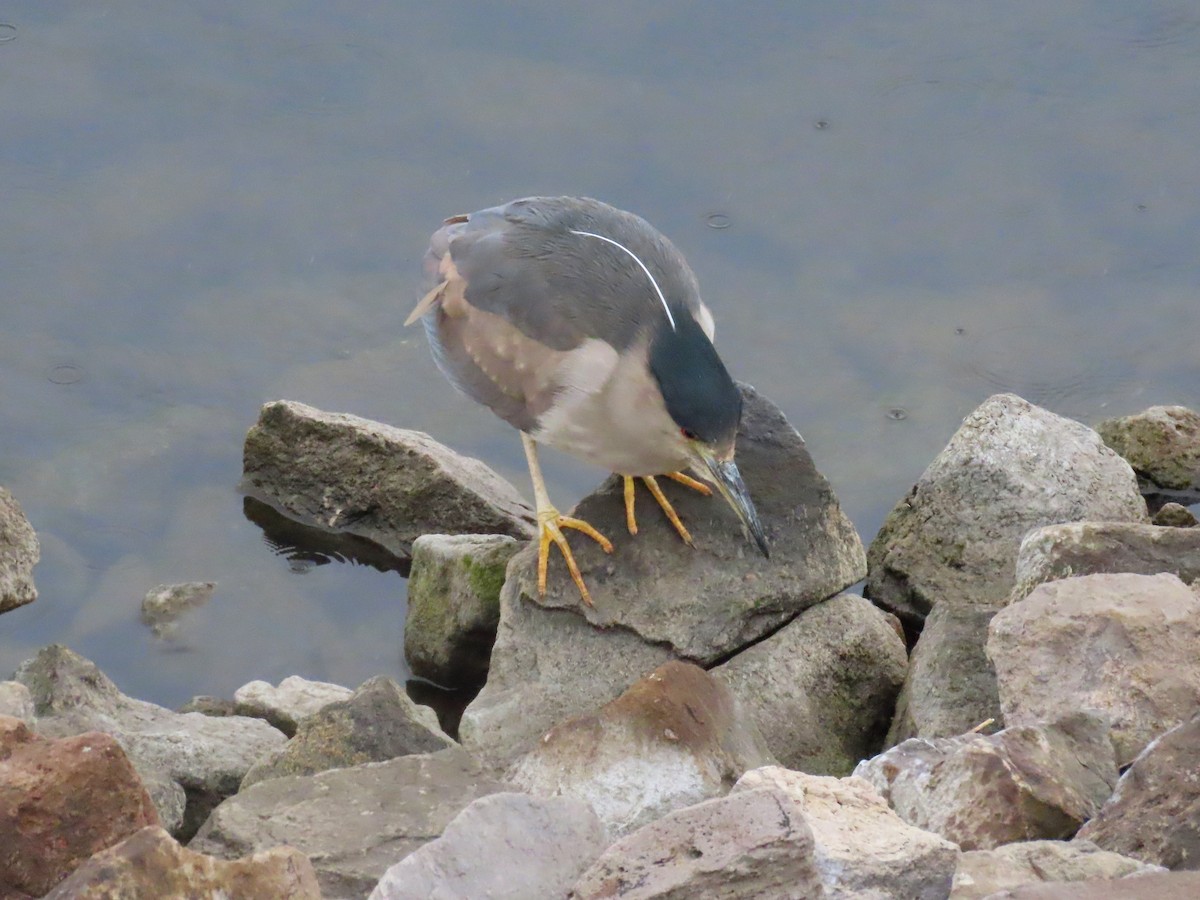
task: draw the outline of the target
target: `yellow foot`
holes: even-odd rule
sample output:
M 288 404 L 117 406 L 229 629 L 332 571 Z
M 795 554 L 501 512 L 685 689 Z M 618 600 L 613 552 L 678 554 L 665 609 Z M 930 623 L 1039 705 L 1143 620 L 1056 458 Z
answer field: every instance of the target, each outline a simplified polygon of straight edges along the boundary
M 606 553 L 612 553 L 613 549 L 612 543 L 586 521 L 561 515 L 554 507 L 546 507 L 538 511 L 539 530 L 538 579 L 539 596 L 544 596 L 546 591 L 550 542 L 556 543 L 563 556 L 570 574 L 586 605 L 592 606 L 593 602 L 562 530 L 564 528 L 570 528 L 581 532 L 596 541 Z
M 640 476 L 668 519 L 688 546 L 694 546 L 691 536 L 653 476 Z M 624 480 L 624 495 L 627 527 L 631 535 L 638 532 L 634 507 L 635 499 L 635 488 L 633 476 L 622 476 Z M 665 473 L 665 476 L 707 496 L 712 493 L 708 486 L 680 472 Z

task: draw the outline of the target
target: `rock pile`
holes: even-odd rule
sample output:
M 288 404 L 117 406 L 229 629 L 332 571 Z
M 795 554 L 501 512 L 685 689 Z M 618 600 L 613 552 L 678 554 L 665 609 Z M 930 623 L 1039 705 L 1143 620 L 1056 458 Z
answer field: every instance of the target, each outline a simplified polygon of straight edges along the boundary
M 422 436 L 289 403 L 269 404 L 246 442 L 246 483 L 275 506 L 413 555 L 412 606 L 404 640 L 415 669 L 444 684 L 484 685 L 454 735 L 384 676 L 351 689 L 296 679 L 246 685 L 230 699 L 198 698 L 181 714 L 125 696 L 93 664 L 62 646 L 46 647 L 0 687 L 0 848 L 0 895 L 16 897 L 196 896 L 365 898 L 768 898 L 1197 897 L 1200 859 L 1200 532 L 1183 506 L 1150 520 L 1143 495 L 1194 489 L 1200 437 L 1191 412 L 1172 407 L 1096 432 L 1005 394 L 982 403 L 891 513 L 868 553 L 783 414 L 748 387 L 738 458 L 774 550 L 768 562 L 747 551 L 733 516 L 720 503 L 665 485 L 698 546 L 686 549 L 669 526 L 647 515 L 636 538 L 626 535 L 618 482 L 609 481 L 576 508 L 618 545 L 610 557 L 582 541 L 574 548 L 596 603 L 586 608 L 561 571 L 544 598 L 537 596 L 527 510 L 495 474 Z M 36 538 L 8 494 L 0 492 L 0 609 L 32 599 Z M 845 589 L 867 577 L 866 598 Z

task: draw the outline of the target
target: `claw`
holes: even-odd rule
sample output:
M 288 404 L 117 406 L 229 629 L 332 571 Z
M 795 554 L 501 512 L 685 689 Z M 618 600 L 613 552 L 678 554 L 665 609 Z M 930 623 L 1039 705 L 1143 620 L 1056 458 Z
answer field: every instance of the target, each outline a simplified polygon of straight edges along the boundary
M 539 596 L 545 596 L 547 581 L 550 543 L 556 544 L 563 556 L 570 574 L 586 605 L 593 606 L 593 602 L 562 529 L 569 528 L 579 531 L 596 541 L 606 553 L 613 553 L 612 543 L 586 521 L 561 515 L 552 506 L 539 511 L 538 515 L 540 531 L 538 562 L 538 586 Z
M 694 546 L 692 537 L 653 476 L 640 476 L 668 519 L 682 539 L 690 546 Z M 624 495 L 627 526 L 630 534 L 636 534 L 638 530 L 634 508 L 635 494 L 634 478 L 630 476 L 622 476 L 624 480 Z M 663 475 L 707 496 L 711 495 L 712 491 L 707 485 L 680 472 L 674 472 Z

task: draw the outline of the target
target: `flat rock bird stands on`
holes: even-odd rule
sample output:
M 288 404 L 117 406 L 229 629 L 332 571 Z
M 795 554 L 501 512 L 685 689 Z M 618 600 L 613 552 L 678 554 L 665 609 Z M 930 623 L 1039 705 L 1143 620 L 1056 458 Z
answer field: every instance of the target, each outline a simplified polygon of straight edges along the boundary
M 769 553 L 761 524 L 733 458 L 742 398 L 712 344 L 713 318 L 701 300 L 695 276 L 678 250 L 643 219 L 594 200 L 575 198 L 530 198 L 450 219 L 432 236 L 425 269 L 434 286 L 414 309 L 406 324 L 422 318 L 438 367 L 461 392 L 484 405 L 521 432 L 534 489 L 539 527 L 538 586 L 545 593 L 550 541 L 558 545 L 586 604 L 592 601 L 561 529 L 579 529 L 611 553 L 613 545 L 587 522 L 561 515 L 549 501 L 537 458 L 537 443 L 545 443 L 624 476 L 627 528 L 635 534 L 634 479 L 641 477 L 685 543 L 692 540 L 654 478 L 663 474 L 707 494 L 710 488 L 682 473 L 688 468 L 715 484 L 764 554 Z

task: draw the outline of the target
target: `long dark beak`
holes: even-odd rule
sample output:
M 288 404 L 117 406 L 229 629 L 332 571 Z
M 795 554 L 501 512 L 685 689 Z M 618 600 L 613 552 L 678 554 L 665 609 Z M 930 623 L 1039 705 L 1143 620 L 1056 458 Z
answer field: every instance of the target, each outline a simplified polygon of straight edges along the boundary
M 764 556 L 769 558 L 769 547 L 755 507 L 744 482 L 736 465 L 732 460 L 724 461 L 717 459 L 707 447 L 696 446 L 697 454 L 704 467 L 699 472 L 710 479 L 717 487 L 723 497 L 736 513 L 742 524 L 744 530 L 754 541 Z

